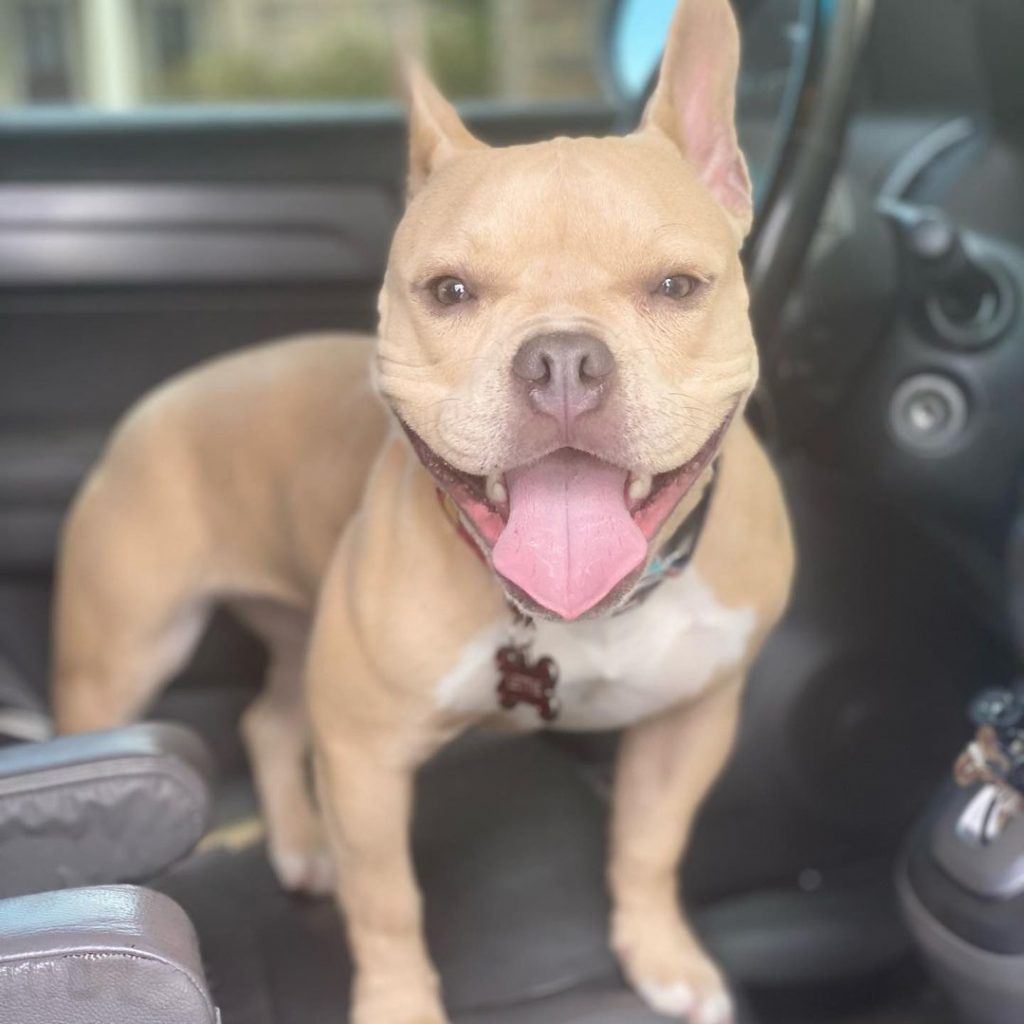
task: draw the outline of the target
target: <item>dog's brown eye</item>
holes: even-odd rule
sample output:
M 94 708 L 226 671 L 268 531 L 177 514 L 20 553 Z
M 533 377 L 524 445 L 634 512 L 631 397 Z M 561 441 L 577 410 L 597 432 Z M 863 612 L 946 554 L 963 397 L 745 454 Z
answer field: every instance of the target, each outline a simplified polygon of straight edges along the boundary
M 674 300 L 680 300 L 688 297 L 696 290 L 700 283 L 696 278 L 689 275 L 674 275 L 661 280 L 657 290 L 658 294 Z
M 467 285 L 460 279 L 453 277 L 443 277 L 432 282 L 430 286 L 433 295 L 440 304 L 448 306 L 456 305 L 465 302 L 472 297 Z

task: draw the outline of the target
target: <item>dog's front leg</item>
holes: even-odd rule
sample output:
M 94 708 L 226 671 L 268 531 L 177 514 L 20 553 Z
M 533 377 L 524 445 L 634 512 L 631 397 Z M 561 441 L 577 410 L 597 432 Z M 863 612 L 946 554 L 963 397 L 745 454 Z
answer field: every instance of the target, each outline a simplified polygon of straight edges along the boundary
M 344 918 L 354 969 L 351 1024 L 445 1024 L 437 974 L 428 955 L 423 935 L 421 898 L 414 874 L 409 836 L 415 770 L 459 730 L 439 718 L 428 694 L 381 674 L 380 661 L 370 653 L 402 648 L 398 637 L 381 632 L 382 640 L 356 626 L 359 616 L 349 604 L 346 578 L 354 571 L 347 553 L 352 545 L 343 544 L 342 552 L 328 576 L 314 626 L 306 669 L 307 693 L 313 734 L 317 795 L 335 871 L 337 899 Z M 411 654 L 406 660 L 410 677 L 416 672 Z
M 317 753 L 318 789 L 338 876 L 338 896 L 344 915 L 355 972 L 351 1017 L 352 1024 L 442 1024 L 446 1019 L 440 999 L 438 978 L 426 950 L 422 930 L 421 898 L 414 876 L 409 840 L 414 764 L 408 762 L 407 755 L 392 743 L 348 734 L 320 746 Z
M 625 973 L 638 992 L 656 1011 L 675 1017 L 685 1017 L 698 1024 L 721 1024 L 732 1019 L 732 1010 L 721 976 L 698 942 L 681 911 L 677 881 L 679 865 L 697 808 L 724 764 L 734 739 L 741 688 L 738 680 L 716 686 L 696 700 L 629 729 L 622 739 L 614 788 L 609 878 L 613 906 L 612 943 Z

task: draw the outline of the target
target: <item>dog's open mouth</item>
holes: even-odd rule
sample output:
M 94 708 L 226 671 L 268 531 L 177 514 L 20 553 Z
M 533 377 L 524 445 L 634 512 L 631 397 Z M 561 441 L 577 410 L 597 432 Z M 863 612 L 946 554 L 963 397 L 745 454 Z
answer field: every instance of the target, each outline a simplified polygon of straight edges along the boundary
M 650 542 L 717 453 L 731 414 L 688 462 L 673 470 L 652 476 L 636 474 L 574 448 L 561 448 L 529 464 L 487 477 L 462 473 L 433 451 L 409 426 L 405 427 L 419 458 L 462 512 L 466 525 L 489 551 L 492 568 L 518 592 L 543 609 L 567 620 L 577 619 L 609 596 L 621 583 L 647 563 Z

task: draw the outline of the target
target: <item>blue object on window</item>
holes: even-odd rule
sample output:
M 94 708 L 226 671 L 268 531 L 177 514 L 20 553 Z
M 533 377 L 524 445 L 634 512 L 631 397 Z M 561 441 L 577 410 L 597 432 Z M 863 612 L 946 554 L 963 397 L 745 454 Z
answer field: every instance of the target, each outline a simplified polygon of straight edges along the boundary
M 611 46 L 611 60 L 613 73 L 619 87 L 626 96 L 639 97 L 647 85 L 661 57 L 673 13 L 678 0 L 623 0 L 616 15 Z

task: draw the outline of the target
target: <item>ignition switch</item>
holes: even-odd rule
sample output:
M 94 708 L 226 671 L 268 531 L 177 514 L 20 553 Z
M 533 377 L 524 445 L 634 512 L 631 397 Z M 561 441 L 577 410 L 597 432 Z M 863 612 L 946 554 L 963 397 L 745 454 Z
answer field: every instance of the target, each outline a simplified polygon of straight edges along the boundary
M 929 329 L 940 342 L 962 349 L 978 348 L 994 342 L 1008 327 L 1013 317 L 1013 290 L 1008 276 L 1003 267 L 991 260 L 982 261 L 973 257 L 966 247 L 961 233 L 942 212 L 931 209 L 915 210 L 916 216 L 902 221 L 903 235 L 907 249 L 912 256 L 922 298 L 923 313 Z

